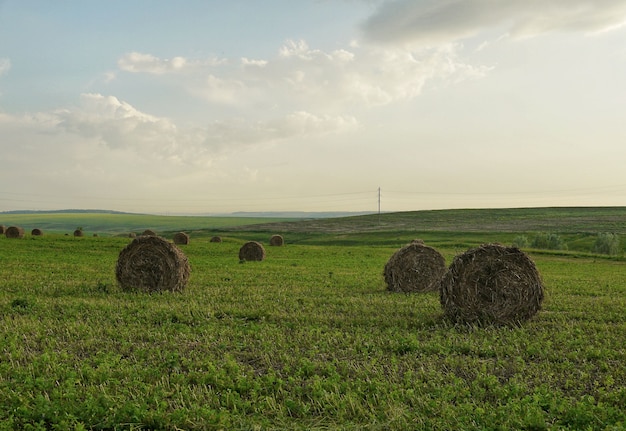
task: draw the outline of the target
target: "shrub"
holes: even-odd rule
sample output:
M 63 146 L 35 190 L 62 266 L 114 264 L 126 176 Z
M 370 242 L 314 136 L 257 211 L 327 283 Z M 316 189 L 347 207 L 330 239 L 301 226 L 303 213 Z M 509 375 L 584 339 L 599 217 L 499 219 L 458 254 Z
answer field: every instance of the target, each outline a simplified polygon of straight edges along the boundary
M 567 245 L 563 241 L 559 235 L 552 233 L 539 233 L 533 240 L 531 246 L 538 249 L 559 250 L 567 250 Z
M 520 235 L 513 239 L 512 246 L 517 248 L 521 248 L 528 247 L 530 243 L 528 239 L 525 235 Z
M 612 233 L 599 233 L 597 237 L 593 248 L 593 252 L 601 254 L 614 255 L 619 254 L 620 250 L 620 244 L 619 235 Z

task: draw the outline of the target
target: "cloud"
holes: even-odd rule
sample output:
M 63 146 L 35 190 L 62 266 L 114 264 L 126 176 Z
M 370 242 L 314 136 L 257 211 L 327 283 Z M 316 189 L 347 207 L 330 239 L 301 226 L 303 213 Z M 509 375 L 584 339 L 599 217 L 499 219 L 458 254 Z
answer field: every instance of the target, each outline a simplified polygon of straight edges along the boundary
M 23 178 L 24 171 L 30 174 L 19 183 L 22 190 L 44 190 L 40 204 L 69 205 L 87 205 L 83 199 L 80 204 L 62 200 L 62 196 L 78 195 L 85 196 L 90 188 L 100 190 L 97 196 L 118 195 L 116 202 L 135 196 L 153 196 L 154 202 L 162 202 L 157 198 L 162 192 L 176 198 L 176 187 L 201 189 L 207 185 L 250 181 L 254 179 L 250 174 L 258 171 L 258 158 L 266 154 L 264 147 L 280 145 L 292 148 L 307 143 L 312 138 L 351 132 L 359 126 L 356 120 L 349 116 L 318 115 L 308 112 L 300 111 L 262 121 L 239 119 L 212 121 L 200 126 L 181 127 L 172 120 L 145 113 L 128 103 L 115 97 L 98 94 L 83 94 L 75 106 L 53 111 L 20 115 L 0 113 L 0 147 L 6 166 L 0 173 L 0 180 L 8 184 L 11 178 Z M 53 190 L 64 190 L 56 193 L 54 202 L 47 196 Z M 88 205 L 103 205 L 97 202 Z
M 626 4 L 621 0 L 600 0 L 596 1 L 580 0 L 530 0 L 526 1 L 512 0 L 428 0 L 418 2 L 411 0 L 391 0 L 383 3 L 376 12 L 364 23 L 363 28 L 366 38 L 373 41 L 389 43 L 415 43 L 431 46 L 458 40 L 474 35 L 485 29 L 504 28 L 515 37 L 528 37 L 547 32 L 556 31 L 596 32 L 608 30 L 626 24 Z
M 11 67 L 11 63 L 10 59 L 4 58 L 0 58 L 0 76 L 1 76 L 9 71 Z
M 135 52 L 130 52 L 121 57 L 118 61 L 118 66 L 120 70 L 133 73 L 144 73 L 157 75 L 161 75 L 169 73 L 179 73 L 191 70 L 198 67 L 205 66 L 210 66 L 218 64 L 224 60 L 210 59 L 203 61 L 191 61 L 181 56 L 177 56 L 170 59 L 161 59 L 150 54 Z
M 262 111 L 277 110 L 287 113 L 297 111 L 322 112 L 344 112 L 351 109 L 388 104 L 400 100 L 405 100 L 417 97 L 430 79 L 457 81 L 484 76 L 490 69 L 479 66 L 471 66 L 462 62 L 456 54 L 457 47 L 451 44 L 428 50 L 412 50 L 401 47 L 384 47 L 353 44 L 350 48 L 328 51 L 312 48 L 303 40 L 287 40 L 274 57 L 269 59 L 223 59 L 193 60 L 179 57 L 180 69 L 171 67 L 171 62 L 146 54 L 132 53 L 133 64 L 129 65 L 129 56 L 125 56 L 119 63 L 126 70 L 137 72 L 175 75 L 185 68 L 190 74 L 176 82 L 190 94 L 213 104 L 223 104 Z
M 263 121 L 247 119 L 233 119 L 209 122 L 205 125 L 189 127 L 179 127 L 171 119 L 158 117 L 142 112 L 131 105 L 114 97 L 97 94 L 83 94 L 77 106 L 45 113 L 21 116 L 0 115 L 0 132 L 7 137 L 6 141 L 12 149 L 15 144 L 7 136 L 13 136 L 29 148 L 36 147 L 63 137 L 71 141 L 78 140 L 93 148 L 98 147 L 98 155 L 103 152 L 124 154 L 148 160 L 191 166 L 209 166 L 216 160 L 250 147 L 281 143 L 288 145 L 307 138 L 349 132 L 359 127 L 355 117 L 345 116 L 317 115 L 307 112 L 295 112 Z M 64 144 L 58 142 L 59 150 L 66 151 Z M 41 137 L 32 140 L 33 133 Z

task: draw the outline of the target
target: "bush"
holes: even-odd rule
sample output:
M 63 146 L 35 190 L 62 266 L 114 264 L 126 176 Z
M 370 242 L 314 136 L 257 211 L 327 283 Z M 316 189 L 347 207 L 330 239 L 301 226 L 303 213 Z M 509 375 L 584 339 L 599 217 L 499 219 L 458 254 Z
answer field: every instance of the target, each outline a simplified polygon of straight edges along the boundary
M 599 233 L 597 237 L 593 248 L 593 252 L 595 253 L 611 255 L 615 255 L 619 254 L 620 250 L 620 244 L 619 235 L 612 233 Z
M 515 238 L 514 239 L 512 243 L 512 247 L 521 248 L 528 247 L 529 243 L 529 242 L 528 238 L 524 235 L 520 235 Z
M 567 250 L 567 246 L 560 237 L 559 235 L 551 233 L 539 233 L 533 240 L 531 246 L 538 249 L 559 250 Z

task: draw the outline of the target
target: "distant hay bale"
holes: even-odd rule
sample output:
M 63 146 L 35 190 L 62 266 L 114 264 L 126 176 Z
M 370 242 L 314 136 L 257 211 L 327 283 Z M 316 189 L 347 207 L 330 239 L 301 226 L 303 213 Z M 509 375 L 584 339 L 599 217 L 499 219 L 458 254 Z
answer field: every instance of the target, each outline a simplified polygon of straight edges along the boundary
M 8 238 L 18 239 L 24 237 L 24 229 L 21 227 L 15 226 L 11 226 L 5 229 L 5 236 Z
M 135 234 L 137 233 L 131 232 L 128 234 L 129 239 L 130 238 L 136 238 L 137 235 Z
M 0 234 L 5 234 L 7 228 L 5 227 L 7 226 L 1 225 L 0 226 Z
M 265 250 L 263 246 L 259 242 L 253 241 L 249 241 L 242 246 L 239 251 L 239 257 L 240 261 L 261 261 L 265 259 Z
M 95 233 L 91 236 L 96 237 L 98 237 L 98 235 L 99 234 Z
M 73 236 L 76 237 L 83 237 L 84 235 L 83 231 L 81 229 L 77 229 L 73 232 Z
M 148 229 L 147 229 L 140 235 L 147 236 L 155 236 L 157 235 L 155 231 Z
M 185 245 L 189 244 L 190 239 L 189 235 L 184 232 L 179 232 L 174 235 L 173 240 L 174 243 L 180 245 Z
M 212 238 L 211 236 L 210 242 L 215 243 L 220 243 L 222 242 L 222 238 L 218 236 L 213 236 Z
M 272 235 L 269 242 L 270 246 L 283 246 L 284 242 L 284 240 L 282 236 L 277 234 L 276 235 Z
M 43 235 L 43 231 L 41 229 L 35 228 L 31 230 L 31 236 L 41 236 Z
M 427 292 L 439 290 L 440 283 L 446 271 L 446 264 L 445 259 L 438 251 L 431 247 L 424 245 L 423 241 L 413 241 L 401 248 L 393 254 L 384 267 L 384 278 L 387 285 L 387 290 L 393 292 Z
M 175 292 L 184 290 L 189 278 L 190 268 L 187 257 L 177 246 L 158 236 L 138 236 L 120 252 L 115 269 L 118 283 L 121 289 L 127 291 L 136 290 L 148 293 L 167 291 Z
M 455 322 L 500 325 L 518 324 L 531 318 L 540 310 L 544 295 L 544 291 L 540 275 L 533 262 L 524 252 L 514 247 L 508 247 L 498 244 L 485 244 L 455 257 L 442 281 L 440 292 L 440 301 L 446 316 Z

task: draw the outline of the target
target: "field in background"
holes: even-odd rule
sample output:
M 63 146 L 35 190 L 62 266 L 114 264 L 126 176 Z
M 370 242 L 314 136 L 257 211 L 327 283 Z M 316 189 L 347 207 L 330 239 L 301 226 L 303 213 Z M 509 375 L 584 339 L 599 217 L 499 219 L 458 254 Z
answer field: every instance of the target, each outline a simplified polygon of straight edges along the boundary
M 543 311 L 520 328 L 474 328 L 451 325 L 443 319 L 436 294 L 387 294 L 382 275 L 383 266 L 396 249 L 418 236 L 440 251 L 450 263 L 453 256 L 483 242 L 509 243 L 520 232 L 540 231 L 542 226 L 587 246 L 598 231 L 624 232 L 623 209 L 614 213 L 607 209 L 593 217 L 571 209 L 569 219 L 562 213 L 526 213 L 519 221 L 505 220 L 501 211 L 458 214 L 438 212 L 428 224 L 423 213 L 406 213 L 338 219 L 192 229 L 182 223 L 162 232 L 166 237 L 179 230 L 192 231 L 190 245 L 181 246 L 193 268 L 187 289 L 179 294 L 144 295 L 119 291 L 113 273 L 117 256 L 130 238 L 107 236 L 75 238 L 57 234 L 16 239 L 0 238 L 0 417 L 0 429 L 249 429 L 440 430 L 527 429 L 618 430 L 626 428 L 626 262 L 618 258 L 573 251 L 561 252 L 529 250 L 543 278 L 547 293 Z M 262 262 L 239 263 L 238 248 L 249 238 L 266 243 L 267 259 Z M 267 247 L 271 234 L 284 234 L 285 247 Z M 210 244 L 209 237 L 217 232 L 224 242 Z M 441 230 L 444 221 L 459 230 Z M 329 223 L 327 233 L 319 225 Z
M 45 233 L 70 234 L 79 227 L 83 228 L 86 235 L 123 235 L 131 232 L 140 233 L 147 229 L 159 232 L 168 232 L 216 229 L 225 229 L 236 226 L 295 220 L 291 219 L 268 217 L 227 217 L 189 216 L 167 216 L 157 215 L 114 213 L 81 213 L 40 213 L 18 214 L 8 213 L 0 214 L 0 224 L 8 227 L 14 225 L 23 227 L 28 234 L 35 228 L 41 229 Z

